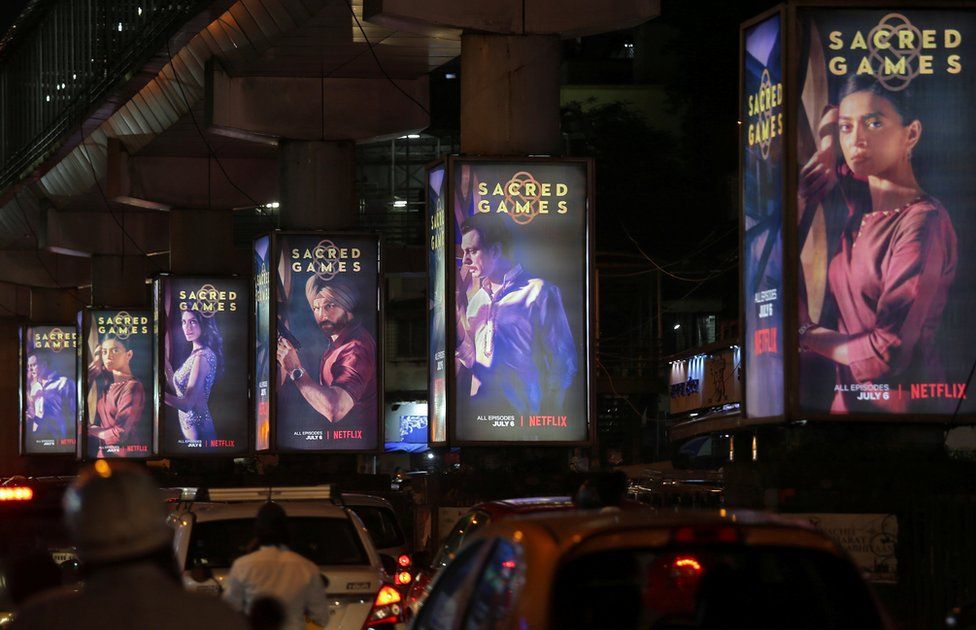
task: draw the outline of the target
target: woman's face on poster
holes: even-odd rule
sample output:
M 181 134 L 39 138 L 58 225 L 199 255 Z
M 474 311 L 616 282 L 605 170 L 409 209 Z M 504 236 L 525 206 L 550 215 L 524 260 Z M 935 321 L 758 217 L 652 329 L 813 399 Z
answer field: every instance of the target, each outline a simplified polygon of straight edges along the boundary
M 132 354 L 132 351 L 127 351 L 121 342 L 114 339 L 110 339 L 103 342 L 101 346 L 101 357 L 105 368 L 111 371 L 127 371 Z
M 909 151 L 917 141 L 920 131 L 918 120 L 906 125 L 890 101 L 882 96 L 864 90 L 847 96 L 840 102 L 838 132 L 842 151 L 847 164 L 855 175 L 861 178 L 872 176 L 884 176 L 889 173 L 901 162 L 907 160 Z
M 186 340 L 192 343 L 200 337 L 201 331 L 200 321 L 194 313 L 190 311 L 184 311 L 182 315 L 182 329 Z

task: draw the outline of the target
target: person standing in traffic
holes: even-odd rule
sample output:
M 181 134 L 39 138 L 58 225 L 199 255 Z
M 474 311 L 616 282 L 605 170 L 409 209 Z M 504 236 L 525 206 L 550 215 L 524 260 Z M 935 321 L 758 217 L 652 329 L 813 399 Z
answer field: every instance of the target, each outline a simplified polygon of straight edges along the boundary
M 286 619 L 280 628 L 284 630 L 304 630 L 306 615 L 321 626 L 328 625 L 330 614 L 323 578 L 317 566 L 309 560 L 287 548 L 289 537 L 286 512 L 279 504 L 268 502 L 259 509 L 255 522 L 255 533 L 260 549 L 235 560 L 225 581 L 223 597 L 233 608 L 250 615 L 256 602 L 268 598 L 276 599 L 283 605 Z
M 62 588 L 35 597 L 15 618 L 10 629 L 143 630 L 147 628 L 216 629 L 245 630 L 247 621 L 216 598 L 186 592 L 182 587 L 172 548 L 172 530 L 167 526 L 164 500 L 155 483 L 144 470 L 127 463 L 99 460 L 93 466 L 82 471 L 63 497 L 65 523 L 81 561 L 84 587 L 80 592 Z

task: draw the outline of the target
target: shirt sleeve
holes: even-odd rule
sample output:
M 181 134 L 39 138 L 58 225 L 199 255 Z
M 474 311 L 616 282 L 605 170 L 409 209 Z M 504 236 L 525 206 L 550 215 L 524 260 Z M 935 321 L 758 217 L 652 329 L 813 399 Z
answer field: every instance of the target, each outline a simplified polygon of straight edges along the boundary
M 368 352 L 365 344 L 359 341 L 348 342 L 340 352 L 339 356 L 332 366 L 332 386 L 339 387 L 346 391 L 355 402 L 359 402 L 362 398 L 367 386 L 374 380 L 376 370 L 373 355 Z
M 886 263 L 884 285 L 877 304 L 875 325 L 872 329 L 853 338 L 848 344 L 849 366 L 857 382 L 868 382 L 899 373 L 904 370 L 913 357 L 926 320 L 944 307 L 945 293 L 944 286 L 954 278 L 956 258 L 955 235 L 947 216 L 938 208 L 913 213 L 904 219 L 904 224 L 892 240 L 890 257 Z
M 313 574 L 306 587 L 306 612 L 309 618 L 321 626 L 326 627 L 329 625 L 330 617 L 330 610 L 326 595 L 326 589 L 321 575 L 316 567 Z
M 240 569 L 236 561 L 232 566 L 223 585 L 224 590 L 222 596 L 223 600 L 236 611 L 244 612 L 245 602 L 245 589 L 240 577 Z
M 576 350 L 567 318 L 558 288 L 553 285 L 547 285 L 540 295 L 539 312 L 539 330 L 536 338 L 544 345 L 542 354 L 545 371 L 545 385 L 549 391 L 567 389 L 572 383 L 577 371 Z

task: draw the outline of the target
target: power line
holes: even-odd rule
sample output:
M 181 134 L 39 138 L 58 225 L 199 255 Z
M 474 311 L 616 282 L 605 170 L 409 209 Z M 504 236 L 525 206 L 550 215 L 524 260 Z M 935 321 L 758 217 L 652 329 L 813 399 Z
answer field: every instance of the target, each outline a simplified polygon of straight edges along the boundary
M 430 118 L 430 112 L 424 105 L 403 89 L 392 79 L 383 66 L 359 19 L 354 10 L 349 0 L 344 0 L 358 28 L 361 33 L 378 68 L 385 78 L 400 92 L 416 105 Z
M 199 125 L 184 89 L 183 83 L 175 66 L 175 61 L 171 49 L 171 44 L 168 38 L 166 42 L 166 47 L 170 64 L 180 92 L 197 133 L 208 149 L 210 156 L 214 159 L 226 180 L 231 186 L 246 198 L 256 207 L 261 205 L 256 200 L 237 185 L 229 175 L 223 165 L 209 141 L 206 137 Z

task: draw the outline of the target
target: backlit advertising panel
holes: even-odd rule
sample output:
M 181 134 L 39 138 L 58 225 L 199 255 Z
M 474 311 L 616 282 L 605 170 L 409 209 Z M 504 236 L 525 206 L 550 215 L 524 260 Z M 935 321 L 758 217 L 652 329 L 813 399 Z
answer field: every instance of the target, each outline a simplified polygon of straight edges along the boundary
M 157 348 L 161 393 L 159 413 L 160 454 L 170 456 L 204 456 L 241 454 L 248 451 L 249 408 L 248 403 L 249 337 L 249 282 L 243 278 L 161 276 L 153 285 L 160 342 Z
M 428 394 L 430 413 L 429 438 L 432 443 L 444 443 L 447 439 L 447 419 L 446 304 L 446 276 L 445 205 L 446 169 L 444 164 L 438 164 L 428 171 L 427 205 L 428 245 L 428 337 L 429 343 L 428 366 Z
M 782 70 L 782 45 L 780 15 L 778 13 L 744 30 L 743 44 L 742 163 L 742 223 L 744 238 L 742 259 L 746 385 L 746 414 L 753 419 L 783 416 L 785 406 L 783 336 L 783 263 L 784 142 L 784 90 Z
M 387 403 L 385 413 L 385 439 L 384 450 L 388 452 L 423 452 L 428 450 L 428 403 L 423 401 L 407 401 Z
M 276 446 L 278 450 L 324 451 L 370 451 L 380 448 L 382 384 L 382 366 L 380 349 L 379 242 L 376 236 L 312 233 L 282 233 L 275 235 L 276 311 L 275 329 L 277 336 L 276 366 L 273 378 Z
M 970 211 L 976 200 L 976 121 L 971 114 L 974 76 L 969 65 L 976 62 L 976 12 L 965 10 L 860 10 L 800 8 L 796 11 L 801 44 L 797 81 L 797 222 L 799 345 L 798 374 L 799 412 L 813 416 L 876 418 L 904 415 L 938 418 L 974 412 L 972 397 L 966 397 L 967 379 L 976 357 L 976 339 L 970 322 L 976 309 L 976 253 L 963 245 L 976 235 L 976 216 Z
M 589 252 L 588 161 L 572 160 L 503 161 L 458 159 L 451 161 L 451 242 L 455 251 L 449 287 L 453 291 L 455 322 L 452 333 L 455 350 L 452 442 L 582 442 L 588 439 Z
M 145 458 L 153 455 L 153 407 L 155 385 L 153 317 L 150 310 L 88 309 L 83 319 L 82 362 L 84 366 L 82 394 L 84 456 L 89 459 L 100 458 Z
M 75 454 L 77 441 L 77 326 L 73 324 L 57 325 L 36 325 L 26 326 L 21 329 L 21 423 L 22 453 L 27 454 Z
M 254 359 L 255 375 L 252 394 L 255 407 L 255 448 L 259 451 L 270 449 L 270 366 L 272 360 L 270 338 L 270 280 L 271 239 L 269 235 L 254 240 L 254 279 L 255 355 Z

